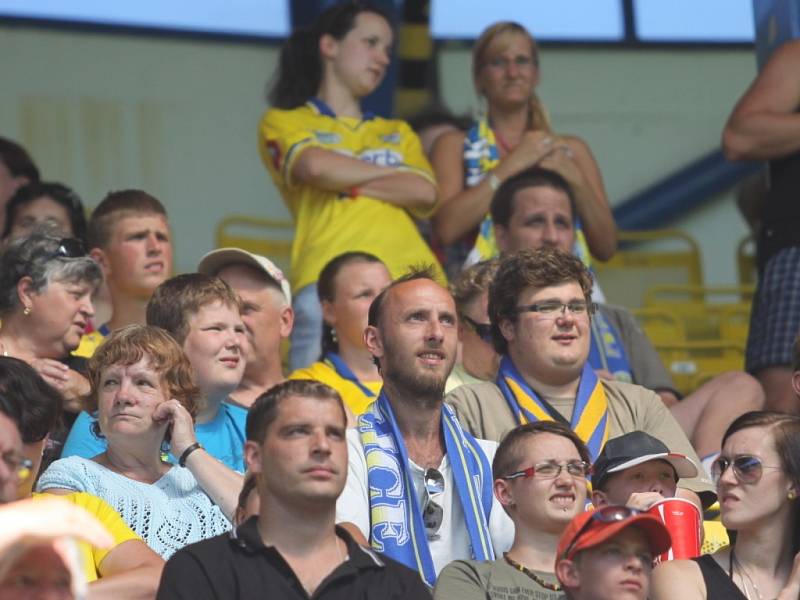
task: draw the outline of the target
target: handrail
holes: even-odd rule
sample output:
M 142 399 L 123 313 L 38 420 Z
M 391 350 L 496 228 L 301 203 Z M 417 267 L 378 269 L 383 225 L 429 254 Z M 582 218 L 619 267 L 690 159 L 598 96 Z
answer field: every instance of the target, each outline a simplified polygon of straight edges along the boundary
M 763 163 L 744 162 L 734 163 L 726 160 L 720 150 L 716 150 L 692 162 L 623 201 L 614 207 L 613 211 L 617 226 L 621 229 L 647 229 L 662 228 L 687 212 L 709 201 L 715 196 L 729 189 L 744 179 L 755 174 L 763 168 Z

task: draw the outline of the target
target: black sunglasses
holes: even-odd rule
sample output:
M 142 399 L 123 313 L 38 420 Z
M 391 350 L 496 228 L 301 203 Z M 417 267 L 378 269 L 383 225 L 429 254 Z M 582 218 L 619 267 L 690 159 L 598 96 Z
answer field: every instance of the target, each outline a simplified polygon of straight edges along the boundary
M 74 238 L 63 238 L 59 240 L 59 245 L 57 249 L 48 255 L 47 259 L 60 258 L 79 258 L 87 256 L 87 251 L 86 247 L 82 241 Z
M 472 319 L 464 315 L 461 315 L 461 319 L 484 341 L 491 344 L 492 342 L 491 324 L 484 324 L 478 323 Z
M 422 510 L 423 516 L 423 520 L 428 539 L 436 539 L 443 520 L 443 507 L 433 500 L 433 496 L 439 495 L 445 492 L 445 481 L 441 472 L 433 468 L 428 468 L 424 474 L 425 496 L 426 500 Z

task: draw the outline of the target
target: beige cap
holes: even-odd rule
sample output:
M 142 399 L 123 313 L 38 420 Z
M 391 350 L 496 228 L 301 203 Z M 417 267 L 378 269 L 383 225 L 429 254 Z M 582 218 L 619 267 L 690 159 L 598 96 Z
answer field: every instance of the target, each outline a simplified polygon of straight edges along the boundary
M 282 271 L 270 260 L 263 256 L 254 254 L 239 248 L 229 247 L 211 251 L 202 257 L 197 268 L 198 272 L 209 275 L 217 275 L 223 268 L 235 264 L 244 264 L 263 272 L 279 286 L 290 305 L 292 300 L 290 285 Z

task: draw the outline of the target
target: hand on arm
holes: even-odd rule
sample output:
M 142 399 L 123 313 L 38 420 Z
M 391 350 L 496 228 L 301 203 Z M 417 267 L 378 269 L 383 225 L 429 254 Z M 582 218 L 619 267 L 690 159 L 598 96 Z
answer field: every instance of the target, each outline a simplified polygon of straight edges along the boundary
M 464 187 L 463 149 L 464 135 L 460 132 L 450 132 L 441 136 L 434 146 L 431 161 L 438 181 L 441 200 L 440 206 L 434 219 L 434 230 L 443 244 L 452 244 L 478 225 L 489 210 L 494 191 L 490 186 L 486 177 L 478 186 Z M 526 131 L 517 146 L 497 164 L 492 171 L 501 182 L 517 173 L 538 163 L 553 149 L 554 136 L 541 131 Z
M 239 494 L 243 484 L 243 476 L 231 469 L 202 449 L 198 449 L 191 452 L 186 459 L 185 467 L 189 469 L 202 488 L 214 503 L 218 505 L 227 518 L 232 521 L 234 516 Z M 177 400 L 171 399 L 159 405 L 153 413 L 153 421 L 168 421 L 171 425 L 171 442 L 172 454 L 179 459 L 187 449 L 196 442 L 193 422 L 190 414 Z
M 83 405 L 83 399 L 90 393 L 90 385 L 87 379 L 79 373 L 71 369 L 66 365 L 56 360 L 47 358 L 34 359 L 30 364 L 47 382 L 61 393 L 65 402 L 64 410 L 71 412 L 81 412 Z
M 414 173 L 401 171 L 394 167 L 380 166 L 329 150 L 313 147 L 302 151 L 292 166 L 292 180 L 323 189 L 347 194 L 354 188 L 359 188 L 359 193 L 407 208 L 430 208 L 436 203 L 436 187 L 422 176 Z
M 599 168 L 588 146 L 577 137 L 558 137 L 555 143 L 555 149 L 541 160 L 537 166 L 555 171 L 565 179 L 572 189 L 575 200 L 575 206 L 587 244 L 593 256 L 601 260 L 608 260 L 613 256 L 617 246 L 617 234 L 616 225 L 608 202 Z
M 723 134 L 723 149 L 728 160 L 765 160 L 781 157 L 800 150 L 800 115 L 797 111 L 800 106 L 800 41 L 791 41 L 777 49 L 761 72 L 735 107 L 725 127 Z

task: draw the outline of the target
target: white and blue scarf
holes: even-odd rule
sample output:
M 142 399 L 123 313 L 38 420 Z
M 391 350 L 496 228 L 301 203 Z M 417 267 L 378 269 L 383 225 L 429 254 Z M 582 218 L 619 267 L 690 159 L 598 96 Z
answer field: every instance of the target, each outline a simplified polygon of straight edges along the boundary
M 433 587 L 437 578 L 424 526 L 421 510 L 410 471 L 408 454 L 387 396 L 382 389 L 377 399 L 359 418 L 357 430 L 366 456 L 370 507 L 370 544 L 375 549 L 419 572 L 426 584 Z M 488 521 L 492 503 L 492 475 L 488 459 L 473 436 L 463 430 L 449 405 L 443 405 L 441 419 L 446 451 L 452 469 L 453 481 L 464 513 L 474 560 L 495 560 L 489 532 Z

